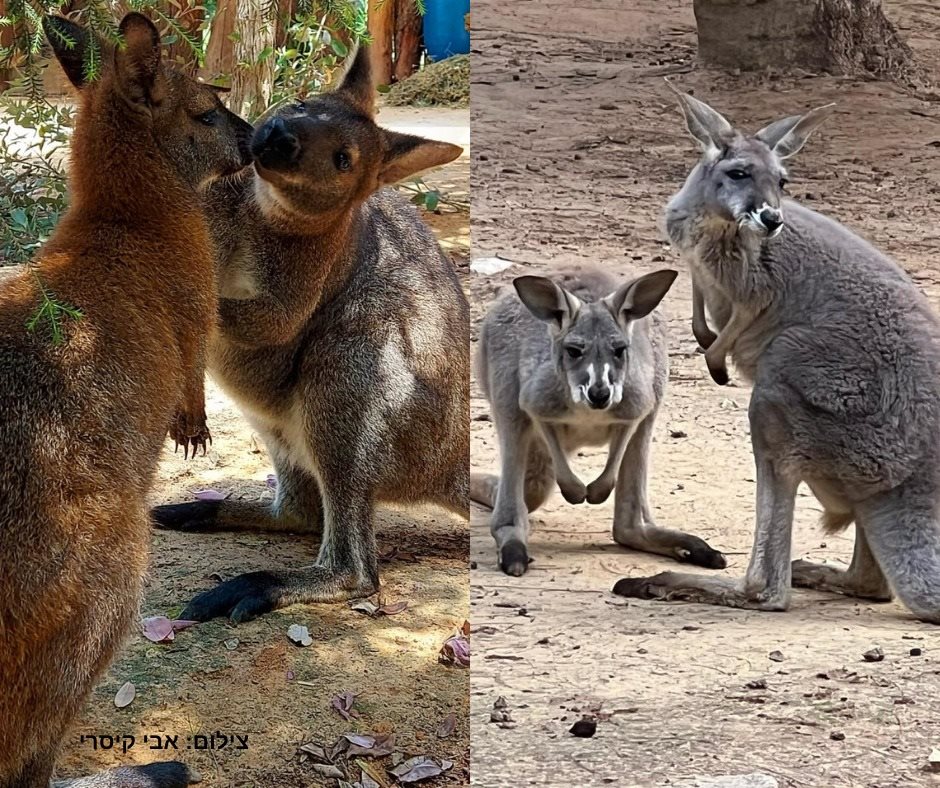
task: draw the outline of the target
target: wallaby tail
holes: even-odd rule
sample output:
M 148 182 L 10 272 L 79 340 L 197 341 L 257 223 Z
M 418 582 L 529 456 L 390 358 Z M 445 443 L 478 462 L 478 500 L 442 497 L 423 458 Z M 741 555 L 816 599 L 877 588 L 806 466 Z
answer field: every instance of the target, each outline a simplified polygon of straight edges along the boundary
M 52 782 L 52 788 L 185 788 L 192 783 L 199 782 L 201 777 L 191 771 L 181 762 L 155 762 L 144 766 L 122 767 L 93 775 L 74 779 Z
M 864 530 L 871 550 L 896 595 L 918 618 L 926 622 L 940 624 L 940 523 L 935 491 L 926 485 L 907 483 L 883 495 L 879 495 L 856 508 L 856 524 Z

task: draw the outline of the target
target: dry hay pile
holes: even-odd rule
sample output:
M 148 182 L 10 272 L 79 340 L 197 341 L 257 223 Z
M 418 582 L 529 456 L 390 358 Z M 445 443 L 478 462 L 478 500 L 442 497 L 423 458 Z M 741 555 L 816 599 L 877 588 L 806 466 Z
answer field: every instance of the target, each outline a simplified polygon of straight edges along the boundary
M 454 56 L 441 61 L 430 63 L 423 69 L 402 82 L 394 84 L 386 95 L 386 103 L 395 106 L 436 106 L 469 107 L 470 56 L 464 54 Z

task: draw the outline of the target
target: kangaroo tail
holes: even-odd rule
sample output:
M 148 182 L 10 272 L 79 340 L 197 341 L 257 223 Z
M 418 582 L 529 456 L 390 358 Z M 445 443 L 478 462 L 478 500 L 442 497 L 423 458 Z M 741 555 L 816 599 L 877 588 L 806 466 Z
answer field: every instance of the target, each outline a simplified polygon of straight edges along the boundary
M 940 524 L 935 491 L 928 485 L 906 483 L 883 495 L 878 496 L 858 506 L 856 510 L 856 523 L 863 529 L 872 552 L 895 593 L 918 618 L 926 622 L 940 624 Z
M 491 474 L 471 474 L 470 481 L 470 498 L 473 502 L 492 509 L 495 503 L 499 482 L 499 476 Z

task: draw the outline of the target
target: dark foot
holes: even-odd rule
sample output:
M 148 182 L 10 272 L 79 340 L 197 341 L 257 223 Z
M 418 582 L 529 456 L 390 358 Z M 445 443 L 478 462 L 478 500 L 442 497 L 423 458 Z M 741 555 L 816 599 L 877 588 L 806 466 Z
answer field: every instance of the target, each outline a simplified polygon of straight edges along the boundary
M 712 569 L 724 569 L 727 565 L 727 560 L 721 552 L 713 549 L 703 540 L 690 535 L 688 543 L 676 549 L 676 558 L 683 563 L 689 563 L 700 567 Z
M 244 574 L 223 582 L 214 588 L 200 593 L 194 598 L 180 615 L 182 619 L 204 622 L 216 617 L 227 616 L 235 623 L 245 622 L 278 608 L 285 591 L 284 583 L 271 572 L 259 571 Z
M 666 573 L 651 577 L 629 578 L 623 578 L 617 581 L 612 590 L 615 595 L 629 598 L 644 599 L 660 599 L 663 595 L 662 587 L 658 585 L 656 580 Z
M 500 567 L 504 573 L 513 576 L 519 577 L 526 573 L 530 561 L 525 544 L 518 540 L 511 540 L 504 545 L 500 551 Z
M 179 504 L 163 505 L 152 508 L 151 515 L 157 528 L 164 529 L 198 532 L 215 530 L 216 523 L 221 501 L 206 501 L 198 500 Z

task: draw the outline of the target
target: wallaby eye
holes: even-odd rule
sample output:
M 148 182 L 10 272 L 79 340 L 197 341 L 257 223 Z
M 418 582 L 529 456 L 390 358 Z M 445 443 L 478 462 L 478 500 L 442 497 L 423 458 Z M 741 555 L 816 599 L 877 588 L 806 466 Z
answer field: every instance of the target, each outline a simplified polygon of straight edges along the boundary
M 583 350 L 579 347 L 575 346 L 566 346 L 565 351 L 568 357 L 572 359 L 576 359 L 581 358 L 583 354 Z
M 785 189 L 789 181 L 786 178 L 782 177 L 779 181 L 779 187 L 781 190 Z
M 626 351 L 626 345 L 617 345 L 613 349 L 614 356 L 618 359 L 622 359 Z
M 732 169 L 727 171 L 727 176 L 732 180 L 742 180 L 748 177 L 748 173 L 746 171 L 739 169 Z
M 342 171 L 346 171 L 350 170 L 352 163 L 349 154 L 344 151 L 339 151 L 334 154 L 334 164 L 337 170 Z
M 197 116 L 196 120 L 202 124 L 208 126 L 214 126 L 218 117 L 218 111 L 214 109 Z

